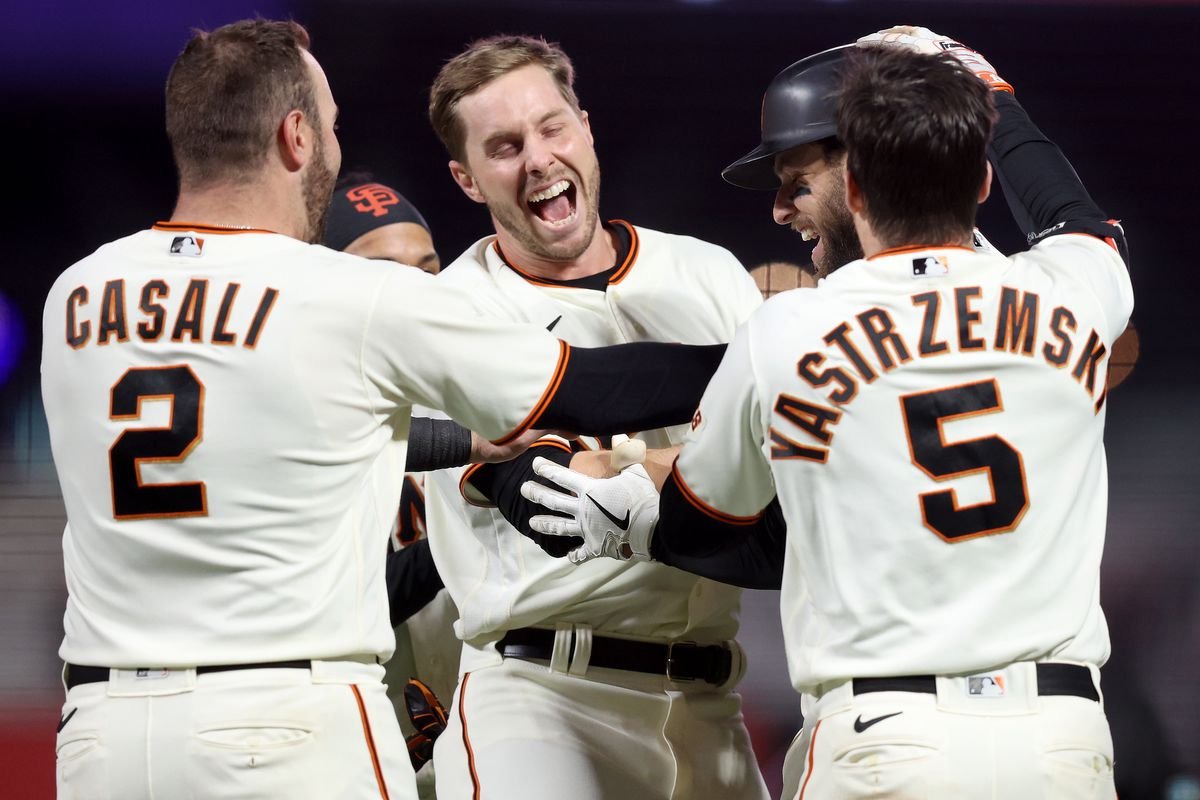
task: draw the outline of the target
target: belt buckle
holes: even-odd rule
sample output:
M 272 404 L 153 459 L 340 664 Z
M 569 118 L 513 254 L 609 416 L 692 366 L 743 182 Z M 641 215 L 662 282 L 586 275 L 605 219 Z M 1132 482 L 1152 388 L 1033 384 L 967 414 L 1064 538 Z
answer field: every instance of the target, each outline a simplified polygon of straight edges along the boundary
M 695 677 L 677 676 L 674 673 L 674 649 L 676 645 L 681 645 L 695 648 L 698 643 L 691 641 L 672 641 L 667 643 L 666 676 L 669 681 L 674 683 L 689 682 L 694 682 L 700 679 Z

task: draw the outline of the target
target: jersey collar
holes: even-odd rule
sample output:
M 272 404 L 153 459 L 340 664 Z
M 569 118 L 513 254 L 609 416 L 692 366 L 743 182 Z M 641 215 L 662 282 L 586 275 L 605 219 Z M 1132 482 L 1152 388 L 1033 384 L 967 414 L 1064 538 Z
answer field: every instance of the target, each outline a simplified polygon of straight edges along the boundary
M 640 250 L 639 238 L 635 227 L 629 222 L 622 220 L 612 220 L 602 224 L 605 231 L 613 232 L 616 249 L 615 265 L 606 270 L 589 276 L 568 280 L 556 280 L 533 275 L 516 264 L 506 256 L 500 247 L 498 240 L 493 241 L 493 248 L 504 264 L 526 281 L 534 285 L 592 289 L 603 291 L 609 286 L 617 284 L 626 277 L 633 267 Z
M 907 245 L 883 250 L 865 259 L 871 261 L 883 258 L 890 256 L 922 251 L 954 249 L 970 252 L 974 252 L 972 248 L 967 247 L 960 245 L 939 244 L 935 245 Z
M 273 234 L 277 232 L 266 229 L 247 227 L 220 226 L 168 221 L 158 221 L 152 226 L 153 230 L 169 232 L 190 232 L 220 235 L 229 235 L 255 233 L 260 234 L 264 233 Z

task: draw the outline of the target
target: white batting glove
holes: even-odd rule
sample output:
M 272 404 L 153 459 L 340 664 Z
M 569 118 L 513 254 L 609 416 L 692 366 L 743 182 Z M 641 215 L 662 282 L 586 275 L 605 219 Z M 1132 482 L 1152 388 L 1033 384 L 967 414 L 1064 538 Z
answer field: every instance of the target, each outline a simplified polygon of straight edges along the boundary
M 993 89 L 1014 94 L 1013 86 L 999 77 L 993 66 L 979 53 L 954 40 L 923 27 L 907 26 L 894 26 L 873 34 L 859 38 L 856 43 L 860 46 L 885 46 L 902 47 L 929 54 L 948 52 Z
M 582 537 L 585 543 L 568 553 L 569 560 L 577 564 L 602 556 L 619 560 L 650 561 L 650 541 L 658 516 L 658 492 L 644 467 L 634 463 L 612 478 L 593 478 L 560 466 L 552 461 L 539 457 L 532 462 L 535 473 L 574 494 L 560 492 L 533 481 L 526 481 L 520 489 L 525 498 L 550 510 L 565 513 L 568 517 L 541 515 L 530 518 L 530 527 L 541 534 Z

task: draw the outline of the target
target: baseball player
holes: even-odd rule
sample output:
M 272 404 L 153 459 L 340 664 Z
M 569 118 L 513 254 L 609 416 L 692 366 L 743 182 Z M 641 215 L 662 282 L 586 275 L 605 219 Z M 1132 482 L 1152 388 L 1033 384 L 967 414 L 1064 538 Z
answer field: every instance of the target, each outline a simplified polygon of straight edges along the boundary
M 576 571 L 512 529 L 495 507 L 516 499 L 532 456 L 502 466 L 430 475 L 426 500 L 431 544 L 437 564 L 462 616 L 455 627 L 464 642 L 460 680 L 450 713 L 450 724 L 434 749 L 439 798 L 500 797 L 545 798 L 760 798 L 766 795 L 733 688 L 741 676 L 741 654 L 735 641 L 739 590 L 656 564 L 597 562 Z M 490 317 L 542 325 L 573 344 L 594 345 L 639 341 L 725 342 L 762 299 L 743 267 L 728 251 L 708 243 L 599 217 L 599 171 L 590 124 L 573 91 L 573 64 L 559 48 L 534 37 L 499 37 L 476 42 L 445 64 L 431 88 L 430 121 L 451 154 L 451 175 L 469 199 L 487 206 L 496 232 L 479 240 L 440 274 L 438 281 L 466 288 Z M 574 458 L 566 442 L 550 440 L 530 448 L 566 464 Z M 646 431 L 641 438 L 660 447 L 679 441 L 686 426 Z
M 66 696 L 56 741 L 59 797 L 414 797 L 412 769 L 380 677 L 394 641 L 388 617 L 382 553 L 398 505 L 412 404 L 441 408 L 481 435 L 503 441 L 530 425 L 608 433 L 686 421 L 714 366 L 714 348 L 640 344 L 595 350 L 571 348 L 540 327 L 490 322 L 462 312 L 472 300 L 428 275 L 317 246 L 340 158 L 332 93 L 301 25 L 259 19 L 196 34 L 175 62 L 166 86 L 167 129 L 179 174 L 180 195 L 170 220 L 106 245 L 63 272 L 48 294 L 43 319 L 42 389 L 51 443 L 68 517 L 63 543 L 68 598 L 62 647 Z
M 388 260 L 416 267 L 436 275 L 440 269 L 440 260 L 435 250 L 429 225 L 416 207 L 395 189 L 379 182 L 369 172 L 358 170 L 346 174 L 339 180 L 332 195 L 324 243 L 329 247 L 366 258 Z
M 597 555 L 672 563 L 677 552 L 720 560 L 732 540 L 759 538 L 769 519 L 786 518 L 787 546 L 781 606 L 791 678 L 804 697 L 806 728 L 788 757 L 798 797 L 1113 797 L 1112 746 L 1099 690 L 1099 668 L 1108 656 L 1108 636 L 1097 596 L 1105 519 L 1105 358 L 1133 308 L 1122 230 L 1094 204 L 1059 150 L 1032 124 L 992 66 L 978 54 L 923 28 L 896 28 L 864 39 L 865 47 L 841 78 L 836 129 L 847 150 L 846 203 L 866 255 L 824 280 L 818 289 L 785 293 L 767 303 L 739 333 L 705 395 L 693 430 L 659 496 L 637 466 L 609 480 L 587 478 L 539 460 L 537 472 L 576 494 L 567 496 L 530 481 L 523 491 L 563 516 L 533 518 L 535 531 L 585 537 L 570 557 L 583 563 Z M 970 248 L 975 204 L 986 196 L 991 173 L 984 152 L 991 135 L 1011 201 L 1028 215 L 1032 249 L 1006 259 Z
M 836 135 L 834 82 L 844 56 L 855 48 L 845 44 L 799 60 L 777 74 L 763 95 L 761 121 L 762 143 L 722 171 L 725 181 L 743 188 L 775 191 L 773 218 L 777 224 L 789 226 L 807 241 L 815 241 L 811 271 L 791 272 L 777 264 L 766 270 L 764 265 L 750 271 L 768 298 L 783 278 L 782 289 L 809 286 L 849 262 L 862 257 L 862 248 L 844 200 L 844 174 L 845 148 Z M 1130 374 L 1138 358 L 1139 342 L 1132 321 L 1114 344 L 1108 376 L 1108 389 L 1116 388 Z M 1000 254 L 978 229 L 973 230 L 972 245 L 978 252 Z M 1025 234 L 1031 233 L 1029 215 L 1020 205 L 1009 204 Z M 1004 171 L 997 167 L 996 175 L 1002 185 L 1005 179 Z

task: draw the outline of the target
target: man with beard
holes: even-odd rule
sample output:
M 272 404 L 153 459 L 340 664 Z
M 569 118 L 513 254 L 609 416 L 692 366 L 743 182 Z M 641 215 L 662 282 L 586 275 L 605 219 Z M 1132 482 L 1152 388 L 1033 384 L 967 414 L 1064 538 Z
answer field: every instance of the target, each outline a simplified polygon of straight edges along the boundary
M 598 562 L 577 570 L 512 529 L 494 506 L 513 511 L 534 452 L 566 465 L 583 443 L 548 438 L 508 465 L 432 474 L 427 484 L 426 508 L 430 542 L 439 570 L 461 613 L 456 629 L 465 646 L 448 728 L 435 747 L 437 795 L 444 800 L 482 796 L 527 798 L 762 798 L 766 794 L 733 688 L 742 675 L 742 658 L 735 637 L 739 590 L 660 565 Z M 473 244 L 438 279 L 468 289 L 486 315 L 544 326 L 573 344 L 595 345 L 641 341 L 724 343 L 761 300 L 754 282 L 730 252 L 710 244 L 599 217 L 600 174 L 589 121 L 573 90 L 573 64 L 559 48 L 534 37 L 497 37 L 476 42 L 444 65 L 431 88 L 430 121 L 451 155 L 450 174 L 468 198 L 487 207 L 495 232 Z M 639 433 L 639 439 L 660 448 L 681 441 L 686 425 Z
M 855 49 L 852 44 L 826 50 L 795 62 L 777 74 L 764 93 L 762 108 L 762 143 L 721 172 L 724 180 L 741 188 L 776 191 L 772 215 L 777 224 L 790 226 L 806 241 L 817 241 L 811 255 L 813 275 L 818 282 L 844 265 L 862 257 L 863 251 L 845 200 L 844 165 L 847 151 L 838 138 L 834 120 L 836 75 L 847 53 Z M 996 252 L 977 229 L 973 234 L 973 247 L 982 252 Z
M 568 557 L 584 566 L 596 557 L 676 563 L 677 555 L 720 561 L 743 540 L 768 538 L 771 519 L 787 519 L 781 606 L 790 677 L 802 700 L 807 725 L 784 766 L 791 797 L 1113 797 L 1113 753 L 1098 680 L 1110 647 L 1098 590 L 1106 505 L 1103 435 L 1108 354 L 1133 304 L 1123 230 L 1093 202 L 1060 150 L 1033 125 L 1005 83 L 979 54 L 923 28 L 898 27 L 864 38 L 838 80 L 836 130 L 846 149 L 844 197 L 865 256 L 842 267 L 815 291 L 791 291 L 772 299 L 740 329 L 701 403 L 694 431 L 666 479 L 657 482 L 635 465 L 611 479 L 593 479 L 540 459 L 534 469 L 570 494 L 528 481 L 522 491 L 555 513 L 530 519 L 534 531 L 585 540 Z M 989 193 L 988 146 L 1004 172 L 1009 202 L 1029 224 L 1031 249 L 1007 258 L 971 248 L 976 207 Z
M 394 645 L 381 558 L 399 501 L 412 405 L 440 408 L 485 437 L 508 442 L 535 425 L 601 433 L 686 421 L 719 356 L 708 349 L 641 344 L 598 350 L 571 348 L 540 328 L 459 318 L 472 300 L 417 271 L 316 246 L 340 160 L 334 99 L 302 26 L 254 19 L 195 34 L 173 65 L 166 88 L 166 125 L 180 180 L 172 219 L 102 247 L 61 274 L 48 295 L 43 318 L 42 387 L 52 449 L 69 520 L 62 540 L 68 597 L 62 647 L 66 696 L 56 742 L 59 797 L 415 797 L 412 767 L 380 678 Z

